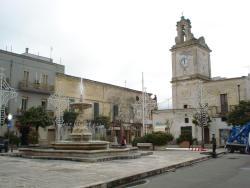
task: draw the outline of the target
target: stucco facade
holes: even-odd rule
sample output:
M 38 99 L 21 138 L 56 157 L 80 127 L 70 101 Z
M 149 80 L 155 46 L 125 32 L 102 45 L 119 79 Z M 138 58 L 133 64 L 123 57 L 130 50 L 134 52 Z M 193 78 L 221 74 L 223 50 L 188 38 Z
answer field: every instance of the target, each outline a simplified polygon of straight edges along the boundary
M 56 73 L 64 73 L 64 66 L 53 62 L 53 59 L 36 55 L 29 53 L 28 49 L 27 47 L 25 53 L 19 54 L 7 51 L 0 50 L 0 67 L 4 69 L 5 77 L 10 86 L 15 89 L 18 95 L 16 99 L 9 101 L 8 108 L 8 112 L 12 114 L 14 118 L 14 123 L 17 118 L 20 115 L 25 111 L 34 106 L 44 106 L 44 108 L 47 108 L 47 99 L 55 90 L 55 81 Z M 2 130 L 0 134 L 4 134 L 6 130 L 6 126 L 3 126 Z M 43 133 L 41 136 L 43 137 Z
M 229 128 L 225 122 L 227 113 L 233 109 L 235 105 L 239 104 L 239 100 L 250 100 L 249 83 L 250 75 L 234 78 L 212 78 L 211 75 L 210 49 L 206 43 L 204 37 L 196 39 L 191 32 L 191 21 L 182 17 L 180 21 L 177 24 L 177 32 L 176 43 L 170 50 L 172 53 L 172 93 L 173 109 L 157 111 L 153 112 L 153 122 L 155 131 L 160 124 L 164 128 L 166 120 L 172 121 L 171 132 L 176 138 L 181 134 L 181 130 L 186 127 L 190 129 L 194 138 L 201 140 L 201 129 L 192 124 L 194 114 L 198 111 L 199 104 L 208 104 L 208 112 L 211 119 L 210 126 L 206 128 L 204 135 L 206 144 L 211 140 L 212 134 L 215 134 L 217 139 L 218 144 L 223 145 L 227 133 Z
M 142 130 L 142 123 L 140 115 L 136 112 L 136 108 L 135 104 L 140 100 L 142 96 L 142 92 L 136 90 L 95 81 L 87 79 L 82 79 L 83 95 L 83 102 L 92 104 L 91 108 L 85 110 L 85 120 L 92 121 L 98 116 L 105 116 L 109 117 L 112 124 L 114 130 L 117 130 L 118 134 L 121 134 L 121 130 L 126 136 L 128 142 L 132 141 L 133 137 L 140 135 Z M 64 96 L 69 98 L 70 102 L 78 102 L 80 99 L 80 90 L 81 78 L 63 74 L 57 74 L 56 78 L 55 91 L 56 93 Z M 145 118 L 151 120 L 152 120 L 152 115 L 151 113 Z M 149 131 L 152 126 L 152 122 L 147 126 Z M 151 94 L 146 93 L 147 96 L 151 96 Z M 98 109 L 95 112 L 95 105 Z M 117 137 L 122 136 L 120 135 L 116 135 Z M 137 133 L 133 132 L 137 130 Z M 153 99 L 151 100 L 156 103 Z M 113 111 L 117 110 L 117 112 Z

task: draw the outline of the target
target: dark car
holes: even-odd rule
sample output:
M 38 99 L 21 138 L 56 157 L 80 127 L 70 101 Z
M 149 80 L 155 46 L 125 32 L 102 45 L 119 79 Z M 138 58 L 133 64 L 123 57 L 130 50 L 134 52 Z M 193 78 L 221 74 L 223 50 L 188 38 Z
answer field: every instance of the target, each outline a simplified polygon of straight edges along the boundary
M 7 140 L 2 137 L 0 137 L 0 152 L 5 151 L 3 152 L 8 152 L 8 140 Z

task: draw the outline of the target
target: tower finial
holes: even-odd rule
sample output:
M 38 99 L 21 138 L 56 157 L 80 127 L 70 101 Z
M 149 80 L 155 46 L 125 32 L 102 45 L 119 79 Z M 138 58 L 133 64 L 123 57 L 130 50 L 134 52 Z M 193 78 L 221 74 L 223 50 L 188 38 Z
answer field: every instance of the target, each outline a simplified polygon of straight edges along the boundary
M 184 19 L 183 10 L 181 13 L 181 19 Z

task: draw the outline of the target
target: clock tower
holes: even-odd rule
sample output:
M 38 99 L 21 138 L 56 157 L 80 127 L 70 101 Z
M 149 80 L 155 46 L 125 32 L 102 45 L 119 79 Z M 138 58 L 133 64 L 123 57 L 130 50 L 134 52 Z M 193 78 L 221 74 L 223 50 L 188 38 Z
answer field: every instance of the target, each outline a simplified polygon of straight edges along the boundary
M 209 81 L 211 78 L 210 53 L 211 51 L 205 42 L 204 36 L 197 39 L 194 36 L 191 31 L 191 23 L 189 19 L 185 19 L 183 15 L 180 21 L 178 21 L 176 26 L 177 30 L 177 35 L 175 39 L 175 44 L 170 50 L 172 53 L 172 88 L 173 108 L 183 108 L 183 106 L 187 107 L 197 107 L 197 100 L 199 93 L 193 93 L 198 91 L 199 84 L 203 82 Z

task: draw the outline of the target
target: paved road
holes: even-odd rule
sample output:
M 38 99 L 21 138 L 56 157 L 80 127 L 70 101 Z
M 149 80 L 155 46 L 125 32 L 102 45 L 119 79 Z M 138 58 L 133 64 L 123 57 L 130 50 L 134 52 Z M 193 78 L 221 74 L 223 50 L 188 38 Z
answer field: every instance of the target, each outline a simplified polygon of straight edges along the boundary
M 212 159 L 192 166 L 178 169 L 175 171 L 164 174 L 154 177 L 147 179 L 147 183 L 136 186 L 134 187 L 139 188 L 199 188 L 250 188 L 250 155 L 236 154 L 228 154 L 216 159 Z

